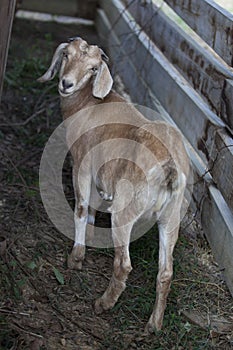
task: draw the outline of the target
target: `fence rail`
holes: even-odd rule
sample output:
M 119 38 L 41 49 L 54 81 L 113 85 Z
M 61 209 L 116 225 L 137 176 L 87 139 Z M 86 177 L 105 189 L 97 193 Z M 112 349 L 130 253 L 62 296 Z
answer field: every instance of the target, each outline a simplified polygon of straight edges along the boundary
M 165 0 L 206 42 L 186 31 L 176 23 L 152 1 L 128 0 L 101 0 L 96 20 L 96 25 L 99 33 L 114 62 L 114 71 L 121 76 L 134 102 L 146 105 L 158 111 L 163 119 L 175 124 L 183 132 L 198 181 L 194 189 L 193 200 L 200 212 L 201 223 L 215 255 L 219 263 L 225 272 L 226 281 L 233 295 L 233 184 L 233 141 L 232 137 L 233 123 L 233 70 L 228 64 L 232 64 L 233 42 L 233 17 L 210 0 Z
M 233 42 L 233 15 L 229 13 L 217 4 L 216 4 L 214 0 L 165 0 L 167 4 L 171 6 L 188 25 L 211 47 L 222 57 L 231 67 L 233 64 L 233 52 L 232 48 Z

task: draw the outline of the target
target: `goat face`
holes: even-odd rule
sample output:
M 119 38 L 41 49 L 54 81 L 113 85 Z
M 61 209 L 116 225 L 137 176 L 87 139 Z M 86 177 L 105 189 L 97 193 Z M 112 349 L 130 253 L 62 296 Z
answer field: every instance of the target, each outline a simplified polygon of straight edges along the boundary
M 105 61 L 108 59 L 104 52 L 97 46 L 92 45 L 88 45 L 86 41 L 82 40 L 81 38 L 77 38 L 68 43 L 63 43 L 59 45 L 54 54 L 51 65 L 46 73 L 42 77 L 38 79 L 41 83 L 52 79 L 60 69 L 59 78 L 59 84 L 58 86 L 59 92 L 62 97 L 66 97 L 74 94 L 74 93 L 83 89 L 90 83 L 92 83 L 92 92 L 94 97 L 103 99 L 110 91 L 112 87 L 113 81 L 107 65 Z

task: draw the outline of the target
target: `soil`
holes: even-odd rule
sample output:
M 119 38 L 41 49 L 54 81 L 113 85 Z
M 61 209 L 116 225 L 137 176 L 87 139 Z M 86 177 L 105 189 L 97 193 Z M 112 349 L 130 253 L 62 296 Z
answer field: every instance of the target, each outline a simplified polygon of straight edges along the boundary
M 78 35 L 84 38 L 90 43 L 101 44 L 94 28 L 86 27 L 15 20 L 14 24 L 5 83 L 1 106 L 0 157 L 0 269 L 1 273 L 0 290 L 0 349 L 76 349 L 80 350 L 119 349 L 233 349 L 233 320 L 232 315 L 233 305 L 231 296 L 225 284 L 221 270 L 214 260 L 209 247 L 197 223 L 193 219 L 191 224 L 184 225 L 175 253 L 174 279 L 165 316 L 163 331 L 148 337 L 143 337 L 143 330 L 152 310 L 155 296 L 155 282 L 157 269 L 158 237 L 156 228 L 131 245 L 133 269 L 128 281 L 128 287 L 113 310 L 98 316 L 94 313 L 93 306 L 94 300 L 102 294 L 106 288 L 112 272 L 113 253 L 112 249 L 98 249 L 88 248 L 87 255 L 82 271 L 72 271 L 67 268 L 67 256 L 72 247 L 72 241 L 59 233 L 50 221 L 45 211 L 40 197 L 38 176 L 40 160 L 46 141 L 61 120 L 56 82 L 44 87 L 35 81 L 46 69 L 55 47 L 69 37 Z M 63 181 L 67 198 L 72 206 L 74 198 L 71 183 L 71 168 L 69 158 L 64 165 Z M 104 223 L 106 218 L 99 217 Z

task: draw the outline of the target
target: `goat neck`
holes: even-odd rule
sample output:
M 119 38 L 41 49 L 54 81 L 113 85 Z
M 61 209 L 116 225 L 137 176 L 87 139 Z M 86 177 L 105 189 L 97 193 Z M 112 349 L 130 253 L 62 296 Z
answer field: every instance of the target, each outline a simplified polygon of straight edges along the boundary
M 63 118 L 64 119 L 66 119 L 71 116 L 83 109 L 100 103 L 103 102 L 92 95 L 92 87 L 89 83 L 86 87 L 81 90 L 77 91 L 73 94 L 70 96 L 65 97 L 61 96 L 61 107 Z

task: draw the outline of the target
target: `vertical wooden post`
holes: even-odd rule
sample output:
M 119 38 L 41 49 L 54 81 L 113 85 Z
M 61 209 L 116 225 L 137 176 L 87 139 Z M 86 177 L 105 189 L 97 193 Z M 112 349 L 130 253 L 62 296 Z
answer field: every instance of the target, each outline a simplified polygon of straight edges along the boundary
M 16 0 L 1 0 L 0 11 L 0 24 L 1 22 L 0 29 L 0 102 L 1 100 L 2 90 L 5 71 L 9 46 L 11 31 L 14 15 Z

